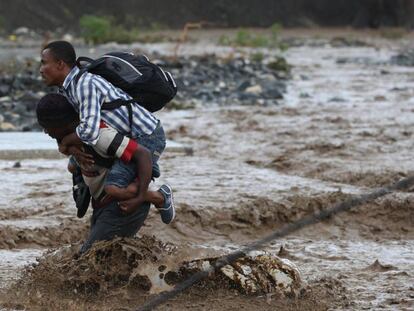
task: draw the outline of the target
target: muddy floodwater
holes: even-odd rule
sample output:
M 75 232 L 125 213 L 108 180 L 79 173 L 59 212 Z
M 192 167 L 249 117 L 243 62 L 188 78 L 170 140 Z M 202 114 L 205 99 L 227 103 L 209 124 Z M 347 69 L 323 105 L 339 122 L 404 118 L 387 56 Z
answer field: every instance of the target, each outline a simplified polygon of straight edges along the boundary
M 308 214 L 330 207 L 355 195 L 367 193 L 414 174 L 414 67 L 391 65 L 389 61 L 401 48 L 410 45 L 410 41 L 381 39 L 362 46 L 334 47 L 328 44 L 309 44 L 288 49 L 284 55 L 293 66 L 286 97 L 275 106 L 197 106 L 193 109 L 157 112 L 170 139 L 193 147 L 193 153 L 166 152 L 160 161 L 162 176 L 152 187 L 168 182 L 174 187 L 178 218 L 170 225 L 164 225 L 153 208 L 139 235 L 154 236 L 157 240 L 170 243 L 188 251 L 187 258 L 227 253 L 268 234 L 286 224 Z M 414 310 L 414 194 L 409 191 L 392 193 L 323 222 L 274 241 L 265 250 L 291 260 L 299 268 L 311 294 L 304 303 L 300 298 L 289 300 L 268 296 L 242 297 L 233 291 L 214 292 L 210 289 L 194 289 L 183 293 L 159 308 L 159 310 L 325 310 Z M 71 179 L 66 170 L 66 159 L 26 159 L 16 167 L 14 160 L 0 160 L 0 293 L 21 277 L 24 265 L 34 262 L 48 250 L 78 244 L 87 236 L 88 219 L 77 220 L 71 196 Z M 133 310 L 139 306 L 131 296 L 122 299 L 89 297 L 84 301 L 65 305 L 70 310 Z M 0 295 L 0 310 L 18 308 L 20 302 L 11 303 L 8 294 Z M 182 54 L 214 50 L 214 46 L 191 46 L 182 46 Z M 46 298 L 38 297 L 24 305 L 28 310 L 45 310 L 38 301 Z M 147 46 L 148 50 L 164 48 L 167 54 L 168 46 Z M 230 51 L 216 48 L 224 54 Z

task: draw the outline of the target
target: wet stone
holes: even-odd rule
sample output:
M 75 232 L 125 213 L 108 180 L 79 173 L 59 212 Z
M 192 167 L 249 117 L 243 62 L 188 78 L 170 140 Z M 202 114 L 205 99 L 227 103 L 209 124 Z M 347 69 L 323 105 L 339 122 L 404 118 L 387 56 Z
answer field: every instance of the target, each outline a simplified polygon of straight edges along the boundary
M 391 57 L 390 62 L 390 63 L 394 65 L 405 66 L 414 66 L 414 50 L 408 50 L 400 53 Z
M 333 97 L 329 99 L 329 102 L 345 102 L 346 100 L 344 98 L 338 97 Z
M 201 99 L 203 105 L 216 104 L 223 105 L 236 104 L 257 104 L 257 99 L 281 99 L 286 91 L 286 68 L 270 67 L 264 62 L 251 62 L 247 59 L 240 57 L 232 59 L 224 59 L 211 55 L 205 55 L 201 56 L 193 56 L 180 60 L 182 67 L 178 70 L 165 61 L 166 70 L 170 70 L 173 75 L 177 77 L 176 81 L 179 88 L 177 98 L 181 100 L 189 100 L 193 98 Z M 283 63 L 282 58 L 278 58 L 279 63 Z M 261 94 L 264 89 L 267 94 Z
M 162 65 L 164 69 L 171 72 L 175 79 L 179 90 L 175 99 L 179 102 L 187 102 L 198 100 L 201 105 L 256 105 L 261 103 L 260 99 L 267 100 L 266 105 L 277 104 L 277 100 L 282 98 L 286 90 L 286 80 L 290 78 L 287 74 L 291 67 L 282 56 L 269 60 L 251 62 L 247 57 L 236 57 L 232 59 L 225 59 L 212 55 L 184 57 L 178 60 L 170 60 L 160 56 L 155 62 Z M 0 131 L 14 130 L 25 131 L 36 131 L 40 129 L 36 124 L 35 108 L 38 101 L 45 93 L 57 91 L 55 89 L 46 87 L 39 78 L 37 70 L 34 70 L 32 64 L 37 62 L 34 60 L 20 63 L 16 72 L 0 77 L 0 101 L 5 123 L 0 127 Z M 175 105 L 171 105 L 170 109 L 175 109 Z
M 10 86 L 6 84 L 0 84 L 0 97 L 5 96 L 8 94 L 9 94 L 10 90 Z

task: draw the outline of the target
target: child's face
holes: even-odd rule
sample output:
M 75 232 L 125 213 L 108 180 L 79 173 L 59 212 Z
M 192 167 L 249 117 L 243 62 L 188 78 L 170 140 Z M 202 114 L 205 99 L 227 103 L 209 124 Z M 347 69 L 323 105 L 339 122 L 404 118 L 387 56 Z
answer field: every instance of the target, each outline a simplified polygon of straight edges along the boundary
M 66 125 L 67 126 L 59 127 L 49 127 L 44 129 L 44 132 L 50 136 L 51 137 L 55 139 L 59 142 L 66 136 L 70 134 L 74 131 L 72 126 Z

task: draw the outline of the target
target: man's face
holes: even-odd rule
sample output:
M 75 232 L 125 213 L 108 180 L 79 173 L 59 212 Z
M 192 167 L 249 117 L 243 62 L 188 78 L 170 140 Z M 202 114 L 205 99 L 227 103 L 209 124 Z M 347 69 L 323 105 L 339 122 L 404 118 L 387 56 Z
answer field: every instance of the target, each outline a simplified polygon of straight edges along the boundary
M 47 86 L 61 86 L 64 79 L 62 79 L 64 66 L 66 66 L 62 60 L 57 60 L 53 54 L 49 49 L 44 49 L 41 54 L 41 59 L 40 74 L 43 80 Z

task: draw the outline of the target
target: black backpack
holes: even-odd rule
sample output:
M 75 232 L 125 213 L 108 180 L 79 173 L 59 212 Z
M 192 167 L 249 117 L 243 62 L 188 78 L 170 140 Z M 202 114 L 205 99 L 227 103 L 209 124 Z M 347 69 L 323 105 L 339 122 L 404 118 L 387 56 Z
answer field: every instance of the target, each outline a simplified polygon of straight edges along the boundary
M 118 100 L 108 103 L 103 103 L 102 110 L 112 110 L 124 105 L 128 106 L 130 123 L 132 123 L 132 111 L 131 104 L 136 102 L 150 112 L 154 112 L 163 108 L 177 93 L 177 87 L 171 74 L 162 70 L 160 67 L 150 62 L 148 58 L 144 55 L 135 55 L 131 53 L 121 52 L 112 52 L 102 56 L 95 60 L 85 57 L 78 57 L 77 64 L 81 70 L 75 79 L 76 83 L 82 74 L 87 71 L 93 74 L 99 75 L 117 87 L 129 94 L 134 99 L 130 100 Z

